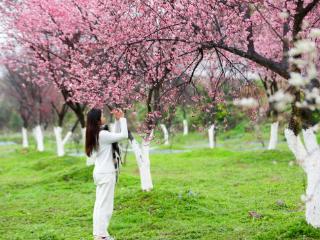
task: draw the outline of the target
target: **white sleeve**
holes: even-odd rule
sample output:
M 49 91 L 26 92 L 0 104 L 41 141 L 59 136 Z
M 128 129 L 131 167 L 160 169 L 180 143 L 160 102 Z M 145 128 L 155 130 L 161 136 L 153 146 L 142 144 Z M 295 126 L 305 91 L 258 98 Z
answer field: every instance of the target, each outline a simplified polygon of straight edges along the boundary
M 116 121 L 120 123 L 120 132 L 116 133 L 117 132 L 112 132 L 104 130 L 100 131 L 99 136 L 101 145 L 102 144 L 109 144 L 123 140 L 128 138 L 127 122 L 125 118 L 120 118 L 120 120 L 118 121 Z
M 92 151 L 91 156 L 89 157 L 87 157 L 86 164 L 87 166 L 94 165 L 96 160 L 96 151 Z
M 115 121 L 114 126 L 114 132 L 116 133 L 120 133 L 121 131 L 120 121 Z

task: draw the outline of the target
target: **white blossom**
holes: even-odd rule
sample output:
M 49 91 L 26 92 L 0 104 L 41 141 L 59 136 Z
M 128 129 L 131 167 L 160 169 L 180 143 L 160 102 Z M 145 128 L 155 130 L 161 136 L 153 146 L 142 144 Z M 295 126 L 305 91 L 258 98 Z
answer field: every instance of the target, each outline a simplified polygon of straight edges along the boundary
M 296 42 L 294 48 L 289 51 L 289 56 L 294 56 L 305 53 L 312 53 L 316 51 L 316 46 L 315 42 L 311 41 L 307 39 L 303 39 Z
M 234 105 L 249 108 L 257 107 L 258 105 L 258 104 L 257 100 L 251 97 L 249 98 L 243 98 L 234 100 Z
M 260 78 L 259 74 L 255 72 L 248 72 L 247 74 L 247 78 L 250 80 L 259 80 Z
M 307 69 L 307 73 L 308 77 L 311 81 L 311 79 L 316 79 L 318 74 L 317 71 L 316 65 L 314 64 L 310 64 L 308 68 Z
M 300 87 L 298 86 L 303 86 L 307 83 L 306 82 L 303 78 L 300 73 L 292 72 L 290 74 L 289 84 L 295 86 Z
M 311 110 L 315 110 L 314 106 L 309 105 L 306 101 L 302 101 L 304 102 L 297 102 L 295 105 L 299 108 L 309 108 Z
M 315 88 L 314 88 L 310 91 L 306 91 L 305 94 L 306 92 L 305 96 L 307 100 L 316 99 L 318 96 L 319 98 L 319 89 Z
M 284 110 L 287 105 L 293 101 L 293 96 L 288 93 L 284 93 L 283 90 L 279 90 L 273 95 L 269 97 L 269 102 L 274 103 L 275 103 L 275 108 L 279 111 L 280 111 Z
M 289 61 L 294 64 L 295 64 L 300 68 L 302 68 L 308 64 L 308 63 L 307 61 L 300 58 L 295 58 L 291 57 L 290 59 L 289 57 Z
M 320 29 L 316 28 L 312 28 L 314 29 L 311 29 L 310 33 L 310 37 L 312 38 L 316 38 L 320 37 Z
M 319 108 L 320 104 L 320 96 L 317 96 L 315 99 L 316 104 Z
M 304 29 L 308 28 L 310 24 L 309 21 L 305 20 L 303 20 L 302 25 L 303 30 Z
M 278 15 L 283 19 L 287 19 L 289 16 L 289 14 L 286 10 L 282 12 Z

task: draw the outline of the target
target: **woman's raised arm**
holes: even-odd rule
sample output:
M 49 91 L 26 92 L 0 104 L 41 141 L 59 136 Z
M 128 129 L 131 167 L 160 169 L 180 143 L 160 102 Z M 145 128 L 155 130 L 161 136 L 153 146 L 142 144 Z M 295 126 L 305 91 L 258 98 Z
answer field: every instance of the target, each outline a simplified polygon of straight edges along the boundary
M 122 117 L 118 120 L 120 124 L 120 132 L 112 132 L 103 130 L 99 132 L 100 142 L 102 144 L 109 144 L 123 140 L 128 138 L 127 119 Z

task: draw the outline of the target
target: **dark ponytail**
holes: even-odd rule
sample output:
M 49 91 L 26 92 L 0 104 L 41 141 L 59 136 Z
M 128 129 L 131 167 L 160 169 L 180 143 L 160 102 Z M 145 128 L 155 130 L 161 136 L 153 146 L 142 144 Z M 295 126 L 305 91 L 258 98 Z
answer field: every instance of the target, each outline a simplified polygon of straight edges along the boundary
M 87 117 L 86 136 L 85 148 L 86 154 L 89 158 L 90 157 L 93 151 L 98 149 L 99 145 L 98 139 L 100 130 L 101 120 L 102 110 L 93 108 L 88 112 Z

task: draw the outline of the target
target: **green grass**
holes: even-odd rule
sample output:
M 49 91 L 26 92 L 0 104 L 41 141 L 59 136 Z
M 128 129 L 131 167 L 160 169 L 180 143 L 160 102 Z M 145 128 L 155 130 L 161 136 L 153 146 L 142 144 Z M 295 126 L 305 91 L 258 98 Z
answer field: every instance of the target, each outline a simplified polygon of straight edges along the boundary
M 129 156 L 127 165 L 123 167 L 119 182 L 116 188 L 115 209 L 109 231 L 119 239 L 152 239 L 157 240 L 188 239 L 320 239 L 320 231 L 308 226 L 304 219 L 304 204 L 299 200 L 305 189 L 305 177 L 299 166 L 289 166 L 289 162 L 293 160 L 293 156 L 283 147 L 276 151 L 231 151 L 229 146 L 239 149 L 242 143 L 244 149 L 249 148 L 240 136 L 233 138 L 221 134 L 218 141 L 226 147 L 212 150 L 203 148 L 180 154 L 152 154 L 151 159 L 154 190 L 148 193 L 141 192 L 137 166 L 132 155 Z M 85 167 L 85 158 L 68 156 L 61 158 L 56 157 L 49 141 L 47 151 L 39 154 L 33 150 L 25 151 L 18 146 L 0 147 L 0 239 L 9 240 L 61 240 L 92 239 L 92 213 L 95 195 L 95 188 L 92 178 L 92 167 Z M 199 143 L 207 143 L 203 134 L 192 134 L 187 137 L 175 136 L 173 145 L 165 148 L 177 149 Z M 262 216 L 256 219 L 248 214 L 253 211 Z M 250 139 L 244 135 L 248 144 Z

